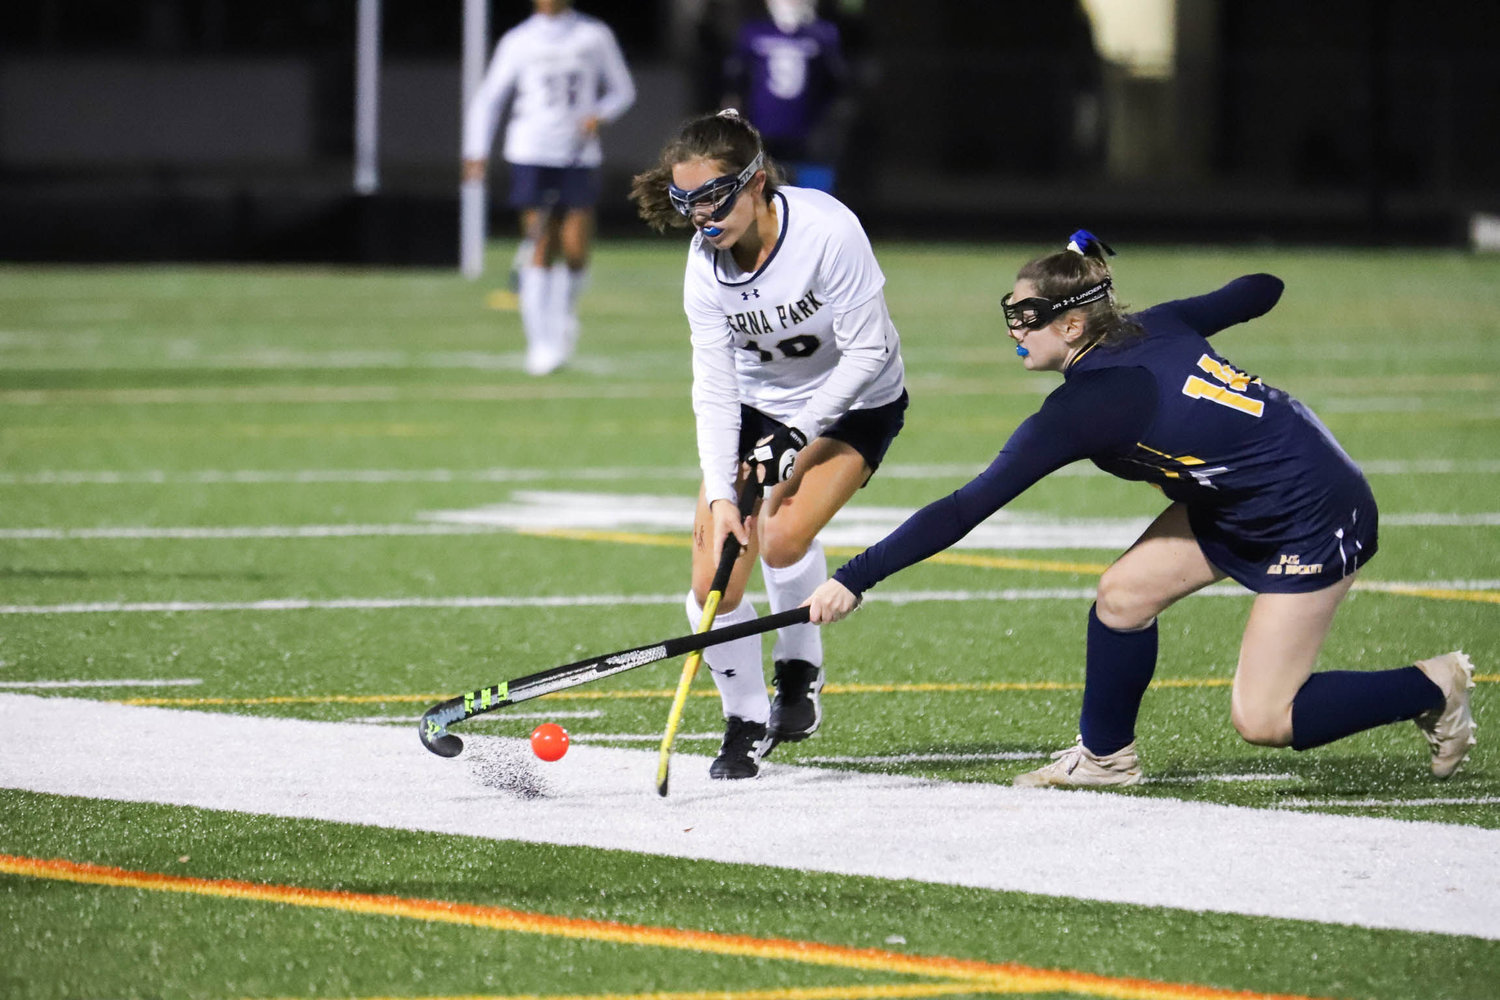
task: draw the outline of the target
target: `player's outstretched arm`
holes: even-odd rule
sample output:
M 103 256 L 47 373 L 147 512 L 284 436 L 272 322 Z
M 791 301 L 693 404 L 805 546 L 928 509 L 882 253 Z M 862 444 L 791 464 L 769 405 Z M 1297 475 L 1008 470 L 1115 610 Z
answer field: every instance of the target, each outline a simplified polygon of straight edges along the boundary
M 1191 328 L 1206 337 L 1230 327 L 1264 315 L 1276 305 L 1284 289 L 1284 283 L 1274 275 L 1260 273 L 1242 276 L 1213 292 L 1164 304 L 1164 308 L 1170 309 Z
M 830 578 L 818 587 L 804 604 L 809 608 L 809 620 L 815 624 L 821 624 L 837 622 L 859 607 L 862 598 L 856 595 L 837 580 Z

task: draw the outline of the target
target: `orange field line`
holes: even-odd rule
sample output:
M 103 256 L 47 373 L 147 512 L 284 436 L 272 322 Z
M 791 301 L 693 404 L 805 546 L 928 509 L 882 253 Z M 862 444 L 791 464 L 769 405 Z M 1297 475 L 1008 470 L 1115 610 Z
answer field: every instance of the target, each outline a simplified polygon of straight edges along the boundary
M 357 1000 L 910 1000 L 958 995 L 1028 992 L 1023 988 L 963 981 L 952 982 L 906 983 L 879 985 L 850 985 L 819 987 L 785 987 L 765 989 L 718 989 L 637 993 L 560 994 L 541 995 L 534 994 L 500 995 L 483 994 L 422 997 L 362 997 Z M 255 1000 L 301 1000 L 301 998 L 255 998 Z
M 787 939 L 767 938 L 548 915 L 479 904 L 220 879 L 209 879 L 132 870 L 62 859 L 46 859 L 0 854 L 0 872 L 19 876 L 153 891 L 172 892 L 412 919 L 615 944 L 660 947 L 702 953 L 965 981 L 1015 992 L 1065 992 L 1122 1000 L 1308 1000 L 1285 994 L 1266 994 L 1174 983 L 939 956 L 909 955 L 883 950 Z

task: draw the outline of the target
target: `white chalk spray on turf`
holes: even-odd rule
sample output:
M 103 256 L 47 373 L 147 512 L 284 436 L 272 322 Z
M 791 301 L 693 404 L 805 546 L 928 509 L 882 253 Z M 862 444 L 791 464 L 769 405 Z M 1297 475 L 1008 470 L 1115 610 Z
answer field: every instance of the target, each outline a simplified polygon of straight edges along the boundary
M 545 777 L 544 793 L 532 798 L 483 785 L 463 763 L 426 753 L 413 729 L 215 714 L 0 693 L 0 788 L 338 822 L 486 838 L 601 848 L 683 858 L 935 883 L 1188 910 L 1220 912 L 1500 939 L 1500 830 L 1287 810 L 1262 810 L 1125 794 L 1008 788 L 773 763 L 754 781 L 709 781 L 706 756 L 679 755 L 670 799 L 654 793 L 655 751 L 579 744 L 557 764 L 535 765 Z M 1410 767 L 1423 767 L 1416 737 Z
M 544 765 L 536 758 L 525 740 L 480 735 L 472 736 L 465 734 L 465 749 L 459 759 L 471 779 L 478 785 L 528 800 L 543 798 L 549 794 L 547 782 L 540 769 Z

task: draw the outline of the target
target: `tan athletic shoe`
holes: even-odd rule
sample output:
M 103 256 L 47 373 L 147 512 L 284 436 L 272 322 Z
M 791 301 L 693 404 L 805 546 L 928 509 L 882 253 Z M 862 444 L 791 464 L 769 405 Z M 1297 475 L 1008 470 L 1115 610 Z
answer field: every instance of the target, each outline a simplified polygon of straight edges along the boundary
M 1143 780 L 1134 741 L 1108 756 L 1097 756 L 1087 749 L 1079 738 L 1075 745 L 1052 755 L 1053 762 L 1035 770 L 1018 775 L 1013 781 L 1014 786 L 1029 787 L 1096 787 L 1137 785 Z
M 1475 686 L 1472 661 L 1461 651 L 1455 651 L 1429 659 L 1415 663 L 1444 694 L 1444 704 L 1417 717 L 1413 720 L 1426 738 L 1432 753 L 1431 769 L 1436 778 L 1445 779 L 1453 774 L 1468 754 L 1475 742 L 1474 731 L 1476 727 L 1472 716 L 1469 691 Z

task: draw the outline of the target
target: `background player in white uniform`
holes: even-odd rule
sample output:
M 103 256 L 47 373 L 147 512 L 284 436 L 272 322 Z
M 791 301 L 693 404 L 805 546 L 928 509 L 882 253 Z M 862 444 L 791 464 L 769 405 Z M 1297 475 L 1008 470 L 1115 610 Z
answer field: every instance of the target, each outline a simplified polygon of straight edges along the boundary
M 691 224 L 696 230 L 688 254 L 684 294 L 693 351 L 693 399 L 703 480 L 694 526 L 692 589 L 686 609 L 696 627 L 724 541 L 732 533 L 751 554 L 737 565 L 719 607 L 716 626 L 751 620 L 758 614 L 743 594 L 754 557 L 759 555 L 773 613 L 799 606 L 823 580 L 827 562 L 816 535 L 874 472 L 903 422 L 907 402 L 899 338 L 885 305 L 882 272 L 859 221 L 842 203 L 820 191 L 783 186 L 776 164 L 764 156 L 759 133 L 735 111 L 691 120 L 664 149 L 657 167 L 635 177 L 632 194 L 642 217 L 658 229 Z M 757 775 L 759 758 L 778 743 L 804 739 L 818 727 L 823 674 L 819 630 L 803 625 L 780 630 L 774 646 L 776 701 L 767 698 L 758 636 L 705 651 L 727 718 L 725 741 L 710 773 L 722 779 Z M 734 498 L 750 474 L 771 489 L 757 516 L 742 524 Z
M 483 180 L 500 114 L 510 105 L 502 155 L 511 168 L 511 206 L 519 210 L 524 241 L 519 266 L 519 299 L 528 345 L 526 370 L 537 375 L 549 373 L 571 358 L 577 339 L 576 300 L 586 280 L 602 160 L 599 127 L 620 117 L 635 101 L 635 86 L 612 31 L 602 21 L 573 10 L 570 0 L 534 0 L 535 13 L 501 37 L 481 86 L 467 109 L 463 134 L 464 180 Z

